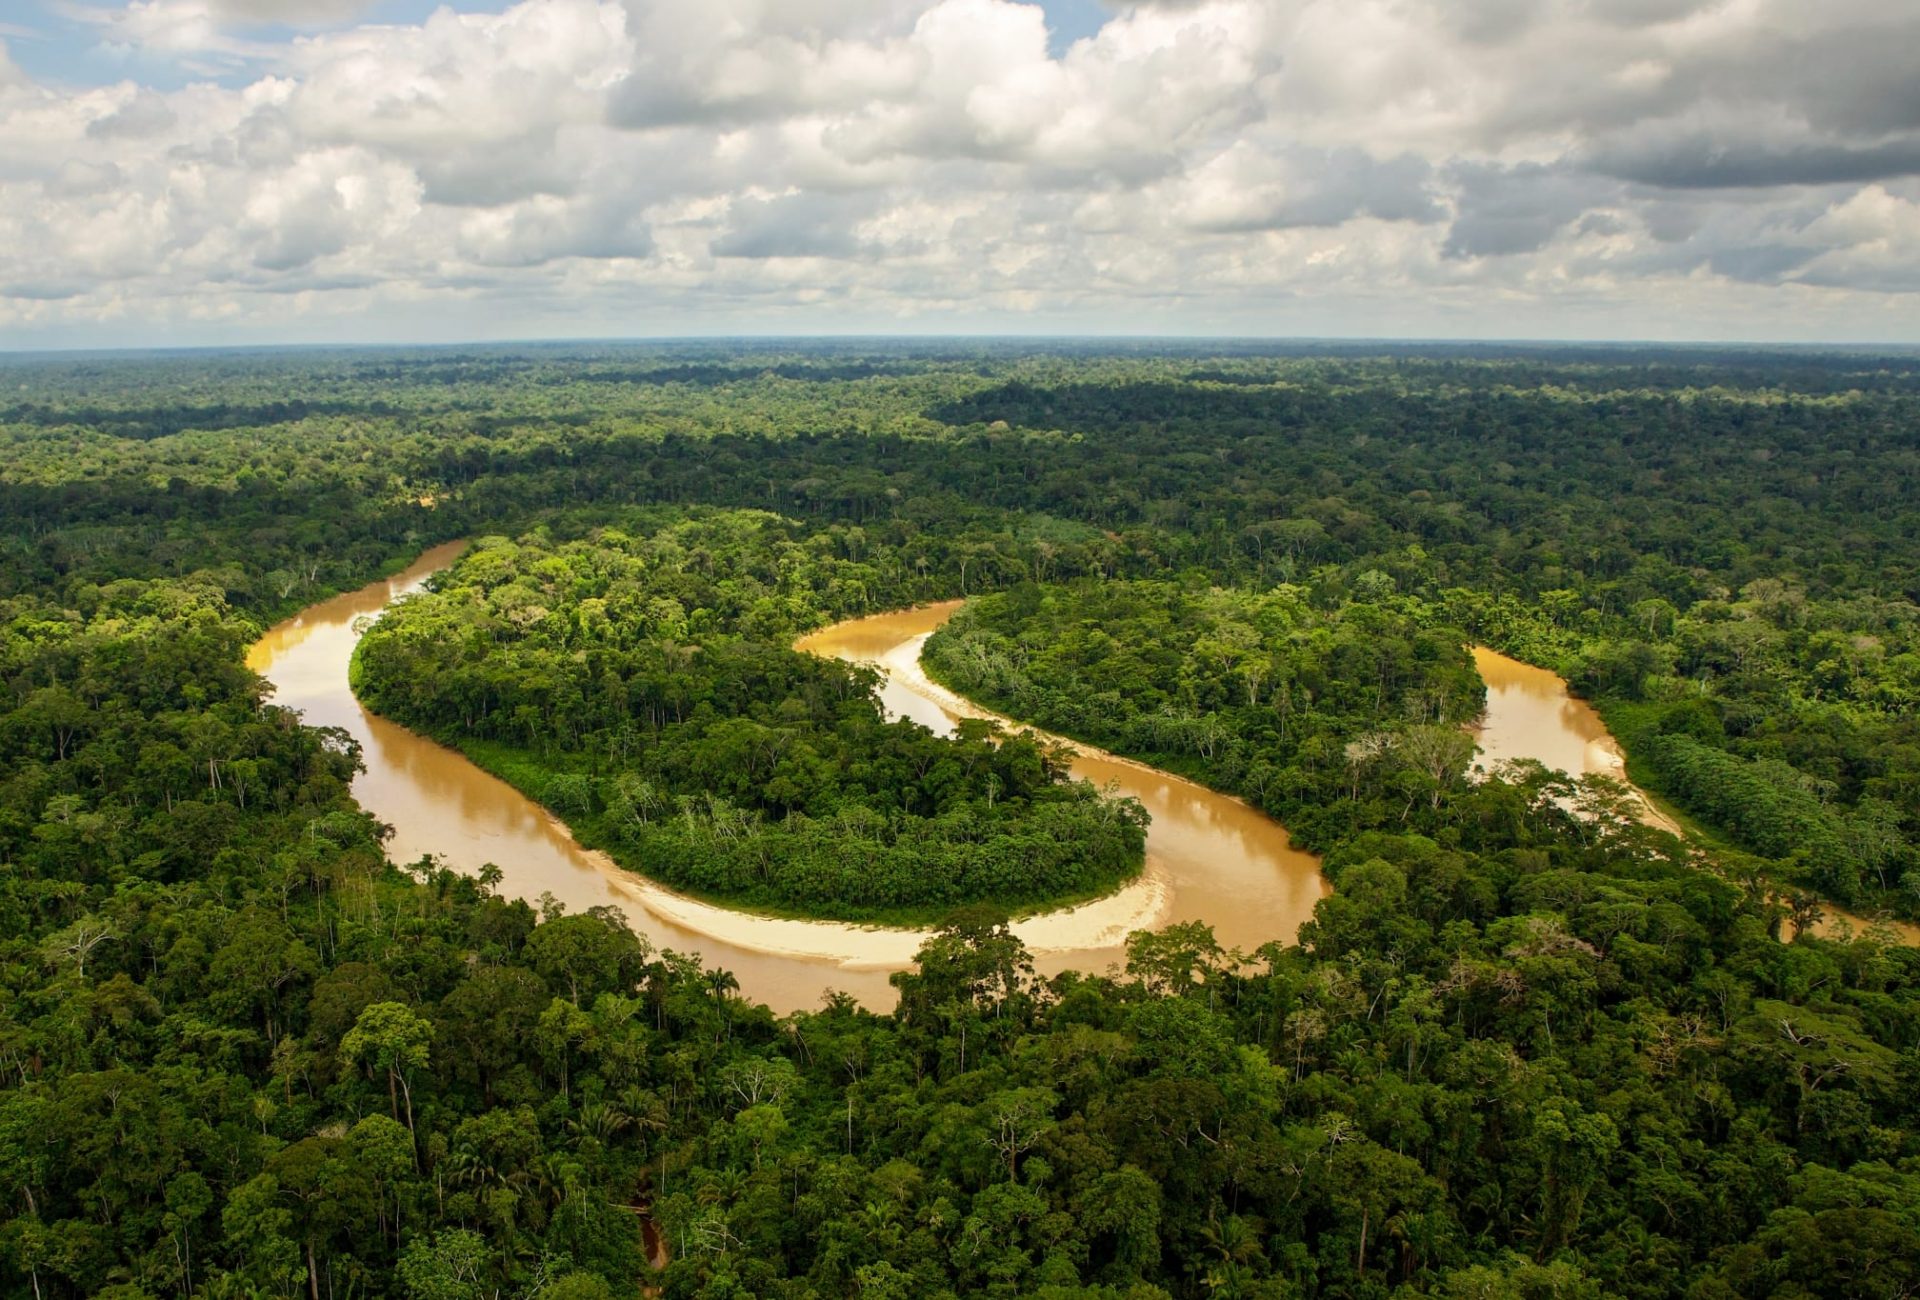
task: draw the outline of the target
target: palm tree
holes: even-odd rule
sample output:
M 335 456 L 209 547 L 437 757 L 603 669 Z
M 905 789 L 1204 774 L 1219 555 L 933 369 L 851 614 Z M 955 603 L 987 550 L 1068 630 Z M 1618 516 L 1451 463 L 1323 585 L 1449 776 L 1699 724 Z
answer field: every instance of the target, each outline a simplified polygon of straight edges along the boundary
M 1248 1220 L 1238 1215 L 1230 1215 L 1223 1223 L 1212 1217 L 1201 1231 L 1202 1238 L 1225 1264 L 1244 1266 L 1265 1260 L 1264 1252 L 1254 1227 Z
M 739 990 L 739 981 L 730 971 L 717 968 L 706 973 L 707 986 L 720 1011 L 723 1037 L 730 1039 L 731 1021 L 729 998 L 731 994 Z
M 726 1168 L 714 1172 L 703 1181 L 698 1190 L 696 1198 L 701 1205 L 709 1206 L 730 1207 L 740 1199 L 746 1189 L 748 1176 L 744 1170 L 737 1168 Z
M 1209 1270 L 1202 1283 L 1211 1295 L 1224 1300 L 1243 1300 L 1252 1295 L 1253 1275 L 1242 1265 L 1227 1260 Z
M 739 980 L 729 971 L 717 968 L 706 973 L 706 981 L 710 992 L 717 1002 L 723 1003 L 731 993 L 739 991 Z
M 619 1098 L 620 1107 L 634 1130 L 640 1135 L 639 1144 L 644 1152 L 649 1135 L 665 1133 L 671 1124 L 668 1110 L 656 1092 L 630 1085 L 621 1091 Z
M 601 1102 L 590 1102 L 583 1105 L 577 1114 L 568 1120 L 568 1127 L 579 1139 L 591 1138 L 609 1147 L 617 1135 L 632 1125 L 634 1119 L 613 1104 Z

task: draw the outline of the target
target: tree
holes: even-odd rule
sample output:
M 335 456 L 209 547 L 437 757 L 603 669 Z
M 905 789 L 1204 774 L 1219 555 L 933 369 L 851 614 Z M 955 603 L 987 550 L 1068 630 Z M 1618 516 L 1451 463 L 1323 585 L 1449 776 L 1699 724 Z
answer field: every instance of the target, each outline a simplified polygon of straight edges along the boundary
M 227 1244 L 235 1251 L 245 1275 L 267 1290 L 283 1294 L 297 1285 L 305 1272 L 298 1244 L 288 1235 L 292 1226 L 292 1213 L 280 1205 L 280 1185 L 271 1174 L 262 1173 L 232 1191 L 222 1212 L 222 1225 Z
M 535 1036 L 543 1056 L 556 1066 L 563 1098 L 570 1097 L 571 1062 L 574 1049 L 592 1040 L 596 1027 L 592 1016 L 567 1000 L 555 997 L 538 1019 Z
M 1585 1111 L 1566 1098 L 1555 1098 L 1542 1105 L 1534 1115 L 1533 1136 L 1542 1148 L 1542 1210 L 1540 1239 L 1535 1258 L 1545 1261 L 1574 1237 L 1589 1188 L 1601 1176 L 1620 1143 L 1618 1130 L 1609 1116 Z
M 1089 1233 L 1110 1239 L 1114 1267 L 1124 1276 L 1139 1278 L 1149 1275 L 1159 1263 L 1162 1250 L 1159 1232 L 1162 1212 L 1162 1198 L 1159 1186 L 1137 1167 L 1129 1164 L 1101 1176 L 1090 1190 L 1081 1207 Z
M 528 957 L 533 967 L 576 1006 L 587 1006 L 601 992 L 631 993 L 647 957 L 646 947 L 620 916 L 605 909 L 594 909 L 584 913 L 550 919 L 536 928 L 527 943 Z
M 1456 727 L 1429 725 L 1408 727 L 1396 740 L 1396 750 L 1427 783 L 1431 808 L 1437 809 L 1447 789 L 1469 769 L 1476 751 L 1476 745 L 1471 737 Z
M 576 1271 L 557 1278 L 540 1292 L 540 1300 L 615 1300 L 615 1292 L 604 1279 L 594 1274 Z
M 464 1228 L 414 1237 L 398 1260 L 397 1272 L 411 1300 L 479 1300 L 486 1292 L 484 1280 L 492 1260 L 484 1239 L 477 1233 Z
M 341 1042 L 341 1057 L 349 1063 L 364 1064 L 369 1072 L 385 1071 L 389 1085 L 391 1114 L 399 1119 L 399 1092 L 405 1095 L 406 1121 L 409 1133 L 417 1142 L 411 1097 L 411 1078 L 414 1072 L 428 1067 L 434 1025 L 398 1002 L 380 1002 L 366 1007 Z
M 373 1114 L 360 1119 L 347 1133 L 347 1145 L 357 1170 L 371 1182 L 374 1193 L 379 1230 L 384 1235 L 390 1230 L 396 1238 L 402 1225 L 405 1187 L 414 1170 L 414 1144 L 411 1132 L 402 1128 L 394 1119 Z
M 1154 995 L 1183 995 L 1216 979 L 1228 963 L 1211 927 L 1201 922 L 1182 922 L 1151 931 L 1136 931 L 1128 935 L 1126 942 L 1126 970 Z
M 917 972 L 899 972 L 889 978 L 901 991 L 901 1014 L 908 1018 L 944 1006 L 957 1006 L 1000 1013 L 1008 1005 L 1024 997 L 1034 971 L 1030 955 L 1002 916 L 987 908 L 959 911 L 920 947 L 915 957 Z
M 190 1297 L 194 1294 L 193 1251 L 196 1232 L 201 1219 L 214 1204 L 214 1196 L 204 1178 L 196 1171 L 186 1170 L 168 1180 L 165 1193 L 166 1216 L 165 1225 L 176 1243 L 176 1258 L 180 1273 L 180 1282 L 183 1293 Z
M 116 937 L 110 927 L 97 919 L 88 916 L 48 938 L 46 950 L 54 960 L 72 964 L 77 975 L 84 981 L 86 963 L 97 948 Z
M 1333 1181 L 1332 1202 L 1346 1220 L 1351 1221 L 1354 1234 L 1354 1268 L 1357 1276 L 1366 1276 L 1370 1250 L 1390 1216 L 1404 1207 L 1419 1208 L 1433 1199 L 1433 1186 L 1416 1162 L 1363 1138 L 1335 1145 L 1329 1161 Z
M 983 1116 L 987 1129 L 987 1140 L 1005 1164 L 1008 1180 L 1017 1182 L 1019 1158 L 1037 1146 L 1054 1124 L 1053 1112 L 1058 1104 L 1058 1098 L 1048 1090 L 1036 1088 L 1015 1088 L 997 1093 L 986 1103 Z

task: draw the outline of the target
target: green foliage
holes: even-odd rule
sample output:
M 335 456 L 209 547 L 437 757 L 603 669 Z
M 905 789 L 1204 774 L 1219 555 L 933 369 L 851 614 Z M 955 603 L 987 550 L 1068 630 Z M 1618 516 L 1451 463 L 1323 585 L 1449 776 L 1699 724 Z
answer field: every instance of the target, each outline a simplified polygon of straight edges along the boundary
M 1636 750 L 1668 791 L 1728 831 L 1742 845 L 1767 856 L 1782 858 L 1799 853 L 1812 863 L 1814 880 L 1831 896 L 1845 903 L 1855 903 L 1860 891 L 1860 862 L 1851 849 L 1843 820 L 1821 802 L 1807 777 L 1780 760 L 1746 760 L 1678 732 L 1648 737 Z
M 1328 607 L 1302 588 L 1284 584 L 1258 594 L 1168 581 L 1083 582 L 1067 586 L 1022 585 L 974 600 L 928 640 L 924 657 L 929 670 L 945 684 L 1011 715 L 1234 791 L 1286 822 L 1298 840 L 1317 848 L 1360 827 L 1403 823 L 1416 803 L 1433 812 L 1463 781 L 1474 750 L 1460 725 L 1480 712 L 1485 693 L 1458 632 L 1429 625 L 1424 608 L 1382 593 Z
M 400 1257 L 396 1270 L 410 1300 L 478 1300 L 487 1293 L 486 1276 L 490 1261 L 490 1253 L 483 1238 L 471 1230 L 457 1229 L 428 1236 L 424 1235 L 414 1238 Z
M 1920 1285 L 1920 954 L 1874 939 L 1780 941 L 1772 888 L 1703 870 L 1657 837 L 1565 814 L 1566 785 L 1537 772 L 1466 784 L 1439 734 L 1473 701 L 1450 627 L 1561 668 L 1598 699 L 1642 767 L 1666 748 L 1694 806 L 1815 871 L 1809 840 L 1829 829 L 1876 903 L 1912 874 L 1919 777 L 1912 359 L 1605 350 L 1288 355 L 1244 347 L 1036 353 L 1016 345 L 705 347 L 8 360 L 0 433 L 0 1293 L 10 1296 L 962 1297 L 1141 1300 L 1213 1296 L 1900 1296 Z M 684 955 L 649 951 L 607 915 L 543 915 L 480 879 L 394 869 L 348 790 L 357 755 L 271 704 L 240 658 L 257 625 L 446 537 L 530 530 L 477 552 L 466 604 L 428 600 L 463 699 L 484 704 L 492 646 L 519 660 L 484 713 L 551 806 L 590 823 L 676 820 L 695 782 L 771 827 L 912 785 L 849 760 L 938 754 L 963 768 L 902 815 L 985 803 L 979 772 L 1016 742 L 894 739 L 859 676 L 788 653 L 790 631 L 887 601 L 990 592 L 964 642 L 999 653 L 995 690 L 1066 720 L 1079 674 L 1122 699 L 1074 723 L 1280 809 L 1320 846 L 1335 887 L 1300 939 L 1234 955 L 1197 923 L 1130 940 L 1119 970 L 1041 978 L 999 914 L 959 914 L 926 946 L 888 1015 L 840 999 L 778 1020 Z M 645 556 L 622 580 L 682 602 L 592 619 L 614 588 L 592 565 Z M 626 740 L 579 653 L 642 680 Z M 1323 679 L 1280 720 L 1249 652 Z M 787 727 L 814 752 L 775 793 L 754 748 Z M 996 806 L 1025 772 L 1024 820 L 1058 792 L 1016 746 Z M 1286 775 L 1271 794 L 1220 760 L 1237 751 Z M 683 514 L 686 504 L 771 507 L 802 521 Z M 1718 804 L 1730 782 L 1777 822 Z M 716 539 L 670 558 L 659 538 Z
M 827 619 L 908 598 L 920 585 L 901 553 L 880 538 L 816 532 L 767 514 L 721 511 L 663 524 L 641 537 L 606 528 L 576 542 L 481 540 L 427 593 L 400 603 L 365 636 L 355 657 L 355 688 L 372 708 L 471 751 L 634 869 L 696 893 L 816 915 L 911 920 L 984 899 L 1012 908 L 1099 894 L 1140 868 L 1145 814 L 1065 778 L 1064 758 L 1031 739 L 971 727 L 951 739 L 881 714 L 872 670 L 793 651 L 794 635 Z

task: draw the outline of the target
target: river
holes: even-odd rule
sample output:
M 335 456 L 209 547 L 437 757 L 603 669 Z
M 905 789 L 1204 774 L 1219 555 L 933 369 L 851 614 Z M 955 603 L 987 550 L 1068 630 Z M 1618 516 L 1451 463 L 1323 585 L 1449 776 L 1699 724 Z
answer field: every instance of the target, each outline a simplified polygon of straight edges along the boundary
M 1481 645 L 1470 648 L 1476 667 L 1487 688 L 1487 710 L 1473 732 L 1480 746 L 1479 767 L 1514 759 L 1535 759 L 1547 767 L 1575 776 L 1600 775 L 1626 782 L 1624 753 L 1593 707 L 1570 694 L 1565 680 L 1546 669 L 1524 663 Z M 1641 821 L 1680 836 L 1685 832 L 1636 787 L 1628 788 L 1639 804 Z
M 583 849 L 544 809 L 457 753 L 364 710 L 348 688 L 348 660 L 366 621 L 455 559 L 464 542 L 430 549 L 396 576 L 317 604 L 271 629 L 249 651 L 246 663 L 274 684 L 276 702 L 300 710 L 311 725 L 342 727 L 359 742 L 366 768 L 352 787 L 363 808 L 394 828 L 388 851 L 400 863 L 430 855 L 465 873 L 492 862 L 503 871 L 502 892 L 534 902 L 548 892 L 574 910 L 614 905 L 655 945 L 692 953 L 735 974 L 745 995 L 783 1012 L 817 1007 L 828 990 L 845 991 L 876 1010 L 893 1005 L 888 973 L 907 966 L 926 932 L 762 916 L 688 898 L 622 869 L 603 853 Z M 1240 801 L 1138 763 L 1076 745 L 1075 774 L 1140 801 L 1152 817 L 1142 875 L 1115 894 L 1080 906 L 1020 919 L 1015 926 L 1045 974 L 1071 968 L 1098 972 L 1121 960 L 1127 932 L 1187 920 L 1207 921 L 1223 944 L 1250 950 L 1271 939 L 1290 940 L 1327 889 L 1314 857 L 1291 846 L 1284 827 Z M 1619 751 L 1597 716 L 1552 674 L 1478 648 L 1474 656 L 1489 684 L 1488 712 L 1477 735 L 1488 758 L 1531 757 L 1572 772 L 1621 775 Z M 917 664 L 921 644 L 958 607 L 957 602 L 851 620 L 808 635 L 797 647 L 824 655 L 879 664 L 888 674 L 880 696 L 890 714 L 911 718 L 945 734 L 959 718 L 992 716 L 930 682 Z
M 1603 775 L 1626 782 L 1624 753 L 1593 707 L 1569 693 L 1565 680 L 1553 673 L 1480 646 L 1471 651 L 1488 691 L 1487 711 L 1476 732 L 1483 765 L 1514 758 L 1534 758 L 1551 768 L 1577 775 Z M 1815 934 L 1833 938 L 1843 931 L 1859 936 L 1872 924 L 1887 926 L 1906 945 L 1920 945 L 1920 925 L 1883 919 L 1877 921 L 1822 903 L 1823 916 L 1812 926 Z M 1628 783 L 1629 792 L 1639 803 L 1641 821 L 1685 838 L 1684 829 L 1656 805 L 1644 792 Z
M 691 899 L 620 868 L 605 854 L 581 848 L 562 824 L 532 801 L 453 751 L 366 711 L 348 686 L 348 660 L 365 622 L 454 560 L 462 543 L 431 549 L 396 576 L 317 604 L 269 630 L 249 651 L 246 663 L 275 685 L 275 702 L 301 711 L 310 725 L 342 727 L 359 742 L 366 768 L 352 787 L 363 808 L 394 829 L 388 852 L 399 863 L 430 855 L 465 873 L 492 862 L 503 871 L 502 892 L 532 901 L 549 892 L 575 912 L 596 905 L 614 905 L 655 945 L 692 953 L 735 974 L 745 995 L 780 1012 L 817 1007 L 827 990 L 841 990 L 878 1009 L 893 1005 L 888 973 L 908 966 L 926 932 L 761 916 Z M 1135 881 L 1109 897 L 1015 923 L 1041 971 L 1101 970 L 1122 959 L 1127 932 L 1191 918 L 1213 922 L 1223 943 L 1251 947 L 1276 937 L 1290 939 L 1326 889 L 1313 856 L 1291 848 L 1283 827 L 1239 801 L 1130 761 L 1084 753 L 1076 772 L 1142 801 L 1152 815 L 1146 868 Z M 917 668 L 918 646 L 955 606 L 945 605 L 858 620 L 811 634 L 801 645 L 816 653 L 882 661 L 892 671 L 882 695 L 887 707 L 944 732 L 974 709 L 927 681 Z
M 733 971 L 747 995 L 784 1011 L 815 1007 L 828 988 L 845 990 L 870 1006 L 891 1006 L 887 957 L 895 955 L 899 944 L 882 944 L 879 952 L 864 951 L 866 937 L 892 938 L 883 932 L 752 917 L 678 896 L 618 868 L 603 854 L 580 848 L 564 827 L 535 803 L 453 751 L 366 711 L 348 686 L 348 663 L 361 623 L 453 561 L 465 544 L 453 543 L 429 550 L 396 576 L 315 605 L 269 630 L 249 651 L 247 663 L 275 685 L 275 702 L 301 710 L 308 724 L 343 727 L 360 743 L 366 770 L 354 780 L 353 793 L 365 809 L 394 829 L 388 852 L 395 861 L 408 862 L 428 854 L 467 874 L 490 862 L 503 870 L 502 891 L 532 901 L 548 891 L 574 911 L 611 904 L 656 945 L 700 954 L 707 962 Z
M 1099 970 L 1124 958 L 1120 945 L 1129 930 L 1186 921 L 1206 921 L 1224 946 L 1251 950 L 1276 937 L 1290 941 L 1328 890 L 1316 856 L 1293 847 L 1284 826 L 1242 801 L 1152 767 L 1074 742 L 1067 742 L 1075 752 L 1072 775 L 1140 801 L 1151 817 L 1142 876 L 1116 894 L 1086 907 L 1030 918 L 1015 927 L 1046 967 Z M 886 673 L 880 699 L 890 715 L 908 717 L 946 735 L 961 717 L 990 718 L 1016 729 L 1022 725 L 983 709 L 930 681 L 918 663 L 927 637 L 960 607 L 959 600 L 841 622 L 802 638 L 795 647 L 817 654 L 879 665 Z

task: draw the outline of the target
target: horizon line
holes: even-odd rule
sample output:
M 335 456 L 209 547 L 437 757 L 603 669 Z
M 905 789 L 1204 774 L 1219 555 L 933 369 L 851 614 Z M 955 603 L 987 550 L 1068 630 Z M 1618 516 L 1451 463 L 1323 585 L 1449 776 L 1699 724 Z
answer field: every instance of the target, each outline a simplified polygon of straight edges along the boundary
M 1054 333 L 963 332 L 944 333 L 893 333 L 853 332 L 540 336 L 465 340 L 340 342 L 302 341 L 220 344 L 17 347 L 0 346 L 0 359 L 271 354 L 370 351 L 444 351 L 464 349 L 555 348 L 594 346 L 737 345 L 858 343 L 908 345 L 972 343 L 1191 347 L 1221 344 L 1312 347 L 1656 349 L 1678 351 L 1713 350 L 1812 353 L 1871 353 L 1920 356 L 1920 342 L 1870 339 L 1830 341 L 1745 339 L 1689 340 L 1626 337 L 1321 335 Z

